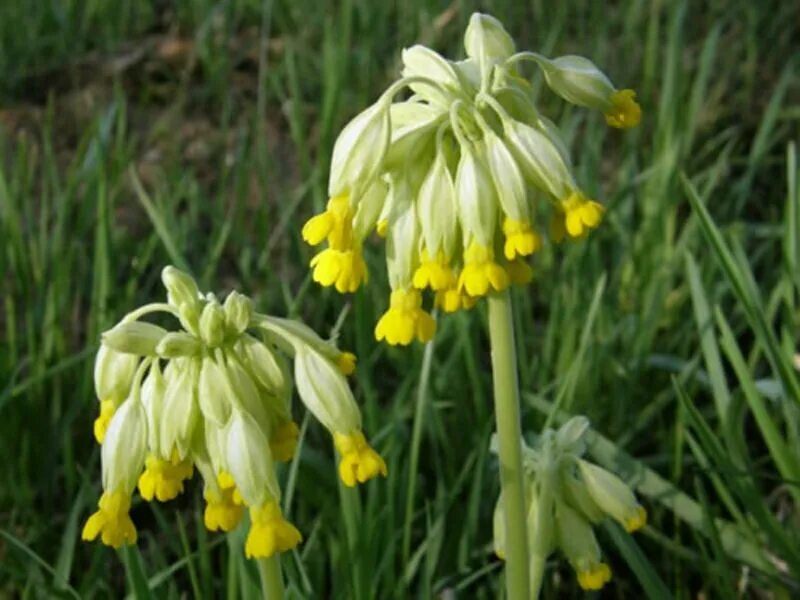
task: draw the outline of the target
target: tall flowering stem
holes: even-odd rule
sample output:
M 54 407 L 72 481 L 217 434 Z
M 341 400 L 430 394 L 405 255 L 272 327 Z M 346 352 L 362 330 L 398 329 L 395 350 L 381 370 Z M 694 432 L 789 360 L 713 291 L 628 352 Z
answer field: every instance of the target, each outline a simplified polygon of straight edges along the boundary
M 263 558 L 258 560 L 258 568 L 261 581 L 262 591 L 262 598 L 265 600 L 282 600 L 284 597 L 284 588 L 280 563 L 280 555 L 276 554 L 269 558 Z
M 529 598 L 528 553 L 526 535 L 526 518 L 521 441 L 520 408 L 517 374 L 517 363 L 512 318 L 512 304 L 510 294 L 507 290 L 488 297 L 495 409 L 497 428 L 501 486 L 504 504 L 506 540 L 506 585 L 508 598 Z

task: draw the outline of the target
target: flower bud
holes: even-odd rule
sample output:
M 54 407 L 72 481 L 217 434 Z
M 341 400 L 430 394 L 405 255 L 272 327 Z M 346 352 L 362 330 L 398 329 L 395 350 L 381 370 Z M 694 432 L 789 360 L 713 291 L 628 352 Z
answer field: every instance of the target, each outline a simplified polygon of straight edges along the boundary
M 576 572 L 579 584 L 584 590 L 598 590 L 611 579 L 611 572 L 608 566 L 601 562 L 600 549 L 591 526 L 588 521 L 573 509 L 562 503 L 557 506 L 556 513 L 556 524 L 558 532 L 558 541 L 559 545 Z
M 200 293 L 195 281 L 190 275 L 172 266 L 166 266 L 161 273 L 162 281 L 167 291 L 168 302 L 172 305 L 180 309 L 183 305 L 192 306 L 196 304 L 200 296 Z
M 593 524 L 598 523 L 605 518 L 605 514 L 592 498 L 589 493 L 584 483 L 571 475 L 565 475 L 562 480 L 564 496 L 568 503 L 582 515 Z
M 557 147 L 546 135 L 537 129 L 512 119 L 504 118 L 503 123 L 505 138 L 512 153 L 525 176 L 539 188 L 547 192 L 557 199 L 565 198 L 575 189 L 576 185 L 567 165 Z
M 142 405 L 138 398 L 130 397 L 118 408 L 110 422 L 102 447 L 102 480 L 104 490 L 114 491 L 122 490 L 127 496 L 133 491 L 144 464 L 147 448 L 147 419 Z
M 227 429 L 225 446 L 226 466 L 236 483 L 238 490 L 248 506 L 259 506 L 268 500 L 277 501 L 280 497 L 280 490 L 274 474 L 274 468 L 267 438 L 254 420 L 248 415 L 240 411 L 234 411 L 231 421 Z
M 204 417 L 212 421 L 221 427 L 227 423 L 231 413 L 231 399 L 233 394 L 223 369 L 213 357 L 203 357 L 199 374 L 197 391 L 199 408 Z
M 398 211 L 390 226 L 387 241 L 386 257 L 390 286 L 394 289 L 406 287 L 410 284 L 416 266 L 419 230 L 413 203 L 408 199 L 402 205 L 397 207 Z
M 238 355 L 246 369 L 253 375 L 258 383 L 271 393 L 278 397 L 283 398 L 290 395 L 292 387 L 291 379 L 285 359 L 275 351 L 271 349 L 263 342 L 249 335 L 243 335 L 237 348 Z
M 114 399 L 116 405 L 128 395 L 139 360 L 137 356 L 118 352 L 101 343 L 96 357 L 94 369 L 94 380 L 96 396 L 100 400 Z
M 199 328 L 200 335 L 204 343 L 209 347 L 214 348 L 218 346 L 223 342 L 225 335 L 225 314 L 222 307 L 215 301 L 207 303 L 204 307 L 200 317 Z
M 605 74 L 601 72 L 593 62 L 582 56 L 568 55 L 553 59 L 537 56 L 537 62 L 541 68 L 548 86 L 557 94 L 569 102 L 578 105 L 600 110 L 604 112 L 610 107 L 610 98 L 616 90 Z
M 346 380 L 335 364 L 307 346 L 297 346 L 295 358 L 295 379 L 300 397 L 309 410 L 329 431 L 347 434 L 359 429 L 361 425 L 361 416 Z
M 575 416 L 562 425 L 556 433 L 556 444 L 560 450 L 580 456 L 584 453 L 586 445 L 584 437 L 589 428 L 590 424 L 589 420 L 583 416 Z
M 502 139 L 488 128 L 484 132 L 484 147 L 489 169 L 502 209 L 507 216 L 514 220 L 528 223 L 531 219 L 525 184 L 521 171 L 513 156 Z
M 167 332 L 166 330 L 150 323 L 139 321 L 121 322 L 110 330 L 102 333 L 102 344 L 118 352 L 142 356 L 152 356 L 156 354 L 156 347 Z
M 422 236 L 429 256 L 436 257 L 441 251 L 448 260 L 453 254 L 457 241 L 458 216 L 456 202 L 454 184 L 444 156 L 438 152 L 427 175 L 420 188 L 417 198 L 416 205 Z
M 253 380 L 234 355 L 229 354 L 226 358 L 225 372 L 239 407 L 249 414 L 264 430 L 268 431 L 270 420 L 270 415 L 268 408 L 271 403 L 269 395 L 258 389 Z
M 402 77 L 421 77 L 432 81 L 440 85 L 435 86 L 422 82 L 416 82 L 410 83 L 409 87 L 423 99 L 438 107 L 448 110 L 453 98 L 446 90 L 457 90 L 460 86 L 460 81 L 457 73 L 450 62 L 434 51 L 422 45 L 415 45 L 410 48 L 404 49 L 401 56 L 404 67 L 402 73 Z
M 578 460 L 579 469 L 589 494 L 601 510 L 619 522 L 631 533 L 645 525 L 647 515 L 638 503 L 631 489 L 618 477 L 612 473 L 598 466 L 583 460 Z
M 169 457 L 160 451 L 160 428 L 162 419 L 166 384 L 157 360 L 150 368 L 141 388 L 141 400 L 144 407 L 147 419 L 147 445 L 150 452 L 163 458 Z
M 200 416 L 196 399 L 196 389 L 198 365 L 199 361 L 195 359 L 173 359 L 165 371 L 166 388 L 164 398 L 164 407 L 162 417 L 160 448 L 163 454 L 171 455 L 173 450 L 177 450 L 180 459 L 184 459 L 188 453 L 194 432 Z
M 480 245 L 486 247 L 492 247 L 495 234 L 497 214 L 497 207 L 495 190 L 483 161 L 476 155 L 476 151 L 471 145 L 462 145 L 460 160 L 458 164 L 455 183 L 457 200 L 462 224 L 465 234 L 472 234 Z
M 515 46 L 511 37 L 498 20 L 489 15 L 474 12 L 470 19 L 464 38 L 464 46 L 468 57 L 478 60 L 482 70 L 486 69 L 497 62 L 503 61 L 510 57 L 515 51 Z
M 358 115 L 347 124 L 338 137 L 334 146 L 330 170 L 328 190 L 331 197 L 341 196 L 350 193 L 351 201 L 356 202 L 376 174 L 382 163 L 390 140 L 390 121 L 388 107 L 383 101 L 379 101 Z
M 241 334 L 248 328 L 253 312 L 252 301 L 247 297 L 233 290 L 227 297 L 223 306 L 226 327 L 234 334 L 237 335 Z
M 361 240 L 367 237 L 376 227 L 378 223 L 380 215 L 385 205 L 389 190 L 387 184 L 380 179 L 375 179 L 365 192 L 360 201 L 355 215 L 353 221 L 353 233 L 356 239 Z
M 392 128 L 390 143 L 383 165 L 382 170 L 387 171 L 400 170 L 404 168 L 408 161 L 410 156 L 419 156 L 434 143 L 436 130 L 447 114 L 440 109 L 420 102 L 402 102 L 390 105 L 391 124 Z
M 184 332 L 169 332 L 161 339 L 156 348 L 156 352 L 161 358 L 168 359 L 183 357 L 188 357 L 198 355 L 201 349 L 201 343 L 193 336 Z

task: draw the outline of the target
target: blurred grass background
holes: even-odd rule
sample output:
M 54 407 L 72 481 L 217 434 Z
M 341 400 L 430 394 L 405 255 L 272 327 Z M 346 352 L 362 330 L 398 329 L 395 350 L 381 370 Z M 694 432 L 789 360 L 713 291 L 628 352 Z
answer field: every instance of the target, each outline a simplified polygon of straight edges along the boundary
M 371 329 L 386 305 L 388 292 L 379 244 L 367 249 L 371 285 L 349 298 L 313 286 L 306 265 L 313 252 L 299 238 L 301 223 L 323 206 L 330 148 L 340 128 L 398 74 L 399 49 L 418 42 L 460 58 L 462 34 L 472 10 L 488 11 L 506 24 L 521 49 L 589 55 L 621 87 L 636 87 L 645 114 L 641 128 L 625 133 L 607 129 L 601 116 L 565 107 L 534 81 L 543 109 L 563 127 L 585 189 L 608 204 L 606 224 L 586 241 L 548 249 L 535 259 L 537 283 L 515 294 L 525 431 L 538 432 L 554 400 L 566 414 L 585 413 L 609 443 L 596 451 L 607 461 L 633 455 L 651 525 L 635 539 L 610 526 L 599 535 L 615 577 L 605 597 L 796 597 L 800 592 L 800 551 L 797 507 L 800 457 L 800 396 L 795 368 L 800 282 L 800 200 L 793 144 L 800 130 L 798 5 L 792 1 L 587 2 L 298 0 L 56 1 L 12 0 L 0 3 L 0 344 L 0 597 L 257 597 L 257 575 L 241 554 L 241 532 L 229 539 L 203 532 L 199 486 L 168 505 L 135 505 L 140 545 L 120 553 L 79 540 L 80 529 L 99 493 L 99 454 L 90 429 L 97 409 L 90 373 L 99 333 L 136 305 L 163 297 L 158 274 L 167 262 L 192 271 L 206 290 L 240 289 L 254 296 L 261 311 L 300 316 L 321 332 L 328 333 L 345 310 L 340 342 L 360 358 L 354 383 L 369 434 L 389 464 L 390 476 L 352 493 L 339 489 L 328 437 L 314 421 L 308 423 L 296 472 L 282 472 L 287 510 L 304 535 L 305 543 L 283 560 L 294 598 L 494 598 L 502 594 L 501 565 L 491 551 L 491 514 L 498 490 L 497 467 L 486 446 L 493 427 L 484 308 L 440 319 L 428 387 L 417 393 L 424 348 L 392 349 L 374 342 Z M 549 564 L 546 597 L 580 596 L 569 567 L 560 559 Z M 414 413 L 421 428 L 419 467 L 411 474 Z M 725 540 L 730 527 L 752 550 L 737 551 Z M 671 492 L 660 495 L 647 486 L 656 472 Z M 410 477 L 417 483 L 411 505 L 405 501 Z M 360 519 L 348 522 L 343 505 Z

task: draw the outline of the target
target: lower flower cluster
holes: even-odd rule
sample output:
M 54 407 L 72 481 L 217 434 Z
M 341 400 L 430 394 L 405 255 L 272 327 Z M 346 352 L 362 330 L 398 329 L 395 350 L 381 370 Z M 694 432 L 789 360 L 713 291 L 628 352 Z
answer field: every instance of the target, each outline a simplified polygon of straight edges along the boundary
M 261 558 L 293 548 L 303 539 L 298 529 L 283 518 L 280 506 L 281 493 L 273 462 L 292 460 L 300 432 L 289 411 L 293 388 L 290 360 L 294 359 L 294 382 L 307 408 L 332 434 L 340 459 L 339 472 L 345 485 L 352 486 L 388 472 L 383 459 L 369 446 L 361 429 L 361 416 L 345 377 L 355 369 L 355 356 L 339 350 L 300 322 L 254 313 L 250 300 L 233 291 L 221 305 L 212 294 L 201 295 L 193 279 L 170 266 L 162 274 L 169 302 L 147 305 L 132 312 L 105 334 L 95 365 L 95 385 L 101 408 L 93 430 L 102 448 L 103 492 L 96 511 L 87 521 L 81 537 L 116 547 L 137 542 L 137 531 L 130 517 L 131 501 L 135 488 L 143 500 L 165 502 L 176 498 L 197 470 L 204 482 L 204 524 L 211 531 L 232 531 L 249 512 L 250 528 L 244 551 L 249 558 Z M 140 319 L 144 315 L 162 311 L 178 319 L 182 329 L 172 332 Z
M 645 509 L 639 504 L 630 488 L 616 475 L 582 458 L 586 447 L 584 436 L 589 426 L 588 420 L 583 417 L 574 417 L 558 430 L 545 430 L 533 448 L 523 445 L 524 475 L 528 547 L 530 554 L 543 560 L 557 549 L 561 550 L 575 571 L 580 588 L 587 590 L 599 590 L 610 580 L 612 575 L 610 567 L 602 561 L 600 547 L 593 531 L 594 525 L 609 517 L 621 524 L 629 533 L 645 527 L 647 517 Z M 494 512 L 494 550 L 501 559 L 505 558 L 506 538 L 506 519 L 502 492 Z

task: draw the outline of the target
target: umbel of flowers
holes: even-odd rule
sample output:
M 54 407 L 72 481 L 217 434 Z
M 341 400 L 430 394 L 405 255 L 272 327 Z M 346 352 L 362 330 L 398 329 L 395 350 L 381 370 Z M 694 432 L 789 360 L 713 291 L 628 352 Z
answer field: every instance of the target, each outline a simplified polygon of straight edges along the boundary
M 386 473 L 385 462 L 367 443 L 361 429 L 361 416 L 345 377 L 355 369 L 355 356 L 337 349 L 302 323 L 254 312 L 250 299 L 234 290 L 221 304 L 213 294 L 201 294 L 190 276 L 170 266 L 161 273 L 169 302 L 148 304 L 130 313 L 103 335 L 95 366 L 95 384 L 101 412 L 94 425 L 95 436 L 102 445 L 102 493 L 97 511 L 88 519 L 81 536 L 86 540 L 100 539 L 112 547 L 135 543 L 137 534 L 128 512 L 135 487 L 144 500 L 169 501 L 178 495 L 196 468 L 203 480 L 206 506 L 203 520 L 208 529 L 230 531 L 240 523 L 245 510 L 249 510 L 251 523 L 245 549 L 247 557 L 261 558 L 292 548 L 302 540 L 299 531 L 281 516 L 279 487 L 273 461 L 288 461 L 294 454 L 299 429 L 291 417 L 292 380 L 291 361 L 300 398 L 312 414 L 329 430 L 340 455 L 339 476 L 348 487 Z M 175 319 L 181 327 L 172 332 L 140 318 L 162 312 Z
M 646 525 L 646 511 L 637 501 L 631 489 L 616 475 L 582 458 L 586 449 L 585 434 L 590 424 L 585 417 L 574 417 L 557 430 L 547 429 L 539 436 L 533 448 L 523 445 L 524 477 L 528 547 L 532 557 L 544 559 L 557 549 L 561 550 L 575 571 L 579 585 L 586 590 L 600 590 L 611 578 L 610 566 L 602 562 L 600 548 L 593 531 L 594 525 L 609 517 L 618 522 L 630 533 Z M 494 545 L 496 554 L 501 558 L 505 558 L 506 531 L 502 492 L 494 512 Z
M 549 88 L 569 103 L 602 111 L 609 126 L 621 128 L 637 126 L 642 115 L 632 90 L 618 90 L 590 60 L 576 55 L 550 59 L 532 52 L 515 52 L 514 42 L 499 22 L 488 15 L 474 14 L 463 38 L 467 59 L 454 62 L 419 44 L 403 51 L 403 77 L 388 88 L 376 103 L 355 117 L 343 130 L 334 145 L 328 188 L 330 198 L 326 211 L 308 220 L 301 235 L 310 245 L 328 244 L 311 260 L 314 281 L 343 293 L 355 291 L 368 277 L 362 251 L 364 240 L 374 230 L 386 239 L 386 259 L 391 292 L 388 309 L 375 327 L 376 338 L 392 344 L 409 344 L 414 338 L 426 342 L 434 335 L 435 322 L 423 308 L 422 290 L 432 289 L 435 304 L 448 313 L 473 306 L 478 298 L 516 283 L 529 283 L 533 272 L 525 260 L 544 244 L 534 218 L 539 202 L 551 205 L 550 239 L 580 238 L 601 222 L 604 206 L 586 196 L 574 176 L 569 154 L 556 125 L 539 112 L 533 101 L 533 88 L 517 69 L 522 60 L 538 65 Z M 407 100 L 395 102 L 393 97 L 404 88 L 412 92 Z

